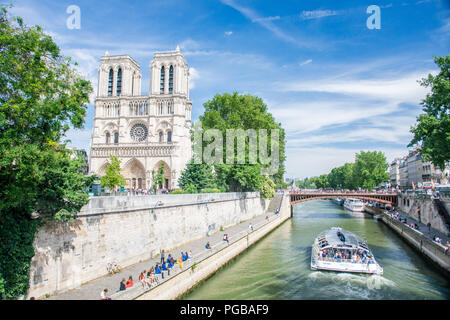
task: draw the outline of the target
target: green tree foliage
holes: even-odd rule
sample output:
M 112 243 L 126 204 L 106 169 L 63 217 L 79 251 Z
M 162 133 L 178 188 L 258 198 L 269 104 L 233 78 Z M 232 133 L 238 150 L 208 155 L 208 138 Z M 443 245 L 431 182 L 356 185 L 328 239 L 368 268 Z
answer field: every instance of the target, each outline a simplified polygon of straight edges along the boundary
M 162 162 L 159 168 L 158 168 L 156 174 L 154 170 L 152 170 L 152 189 L 155 194 L 157 190 L 157 189 L 161 189 L 163 186 L 165 180 L 164 173 L 165 164 L 163 163 Z
M 450 160 L 450 73 L 449 69 L 450 65 L 450 55 L 445 57 L 435 57 L 434 60 L 440 69 L 439 75 L 434 76 L 430 73 L 427 78 L 423 78 L 420 82 L 422 86 L 431 88 L 431 91 L 422 102 L 424 114 L 418 115 L 416 125 L 410 128 L 414 136 L 408 147 L 419 145 L 421 154 L 424 160 L 432 161 L 433 164 L 444 170 L 446 162 Z
M 126 185 L 126 183 L 125 178 L 120 174 L 121 170 L 120 166 L 121 162 L 117 157 L 118 156 L 111 156 L 110 160 L 110 164 L 107 167 L 105 171 L 105 175 L 101 178 L 101 186 L 106 187 L 111 190 L 116 188 L 117 187 L 121 187 Z
M 356 154 L 356 158 L 355 163 L 353 169 L 353 179 L 354 185 L 358 188 L 360 187 L 365 189 L 370 190 L 379 185 L 380 183 L 388 181 L 390 176 L 387 172 L 388 164 L 384 155 L 381 151 L 374 151 L 372 152 L 368 151 L 366 152 L 362 151 L 358 154 Z
M 329 186 L 334 189 L 354 189 L 353 178 L 353 163 L 347 163 L 342 166 L 332 169 L 328 176 Z
M 211 165 L 205 164 L 195 164 L 192 159 L 188 164 L 186 168 L 182 173 L 178 181 L 179 186 L 184 189 L 188 185 L 194 185 L 199 190 L 207 188 L 216 188 L 217 186 L 216 181 L 217 179 L 213 172 Z
M 255 191 L 267 187 L 266 178 L 261 174 L 261 170 L 264 166 L 259 162 L 255 164 L 250 164 L 248 153 L 249 149 L 248 138 L 247 139 L 245 154 L 245 164 L 237 164 L 237 160 L 234 164 L 226 164 L 226 129 L 241 129 L 245 131 L 249 129 L 253 129 L 257 131 L 260 129 L 266 129 L 269 134 L 271 129 L 278 129 L 280 133 L 280 138 L 278 142 L 279 148 L 279 159 L 280 161 L 278 171 L 270 177 L 274 181 L 277 186 L 284 186 L 283 176 L 285 169 L 285 134 L 284 130 L 268 111 L 262 99 L 251 95 L 239 95 L 236 91 L 232 94 L 216 95 L 213 99 L 204 103 L 205 110 L 204 115 L 200 117 L 201 124 L 204 131 L 210 129 L 217 129 L 221 131 L 224 138 L 223 161 L 224 164 L 213 164 L 216 174 L 219 188 L 226 187 L 228 191 Z M 236 159 L 237 153 L 237 148 L 235 145 L 234 154 Z M 270 135 L 268 139 L 270 142 Z
M 267 175 L 263 175 L 263 180 L 260 187 L 260 193 L 262 198 L 268 199 L 272 199 L 275 195 L 275 184 L 271 178 Z
M 70 127 L 82 128 L 89 96 L 92 91 L 90 83 L 79 76 L 68 59 L 62 56 L 59 49 L 50 36 L 44 34 L 40 27 L 26 27 L 21 18 L 11 18 L 3 7 L 0 12 L 0 183 L 0 266 L 0 296 L 10 300 L 26 293 L 29 281 L 30 262 L 34 254 L 33 241 L 39 226 L 51 219 L 64 220 L 72 219 L 88 201 L 86 190 L 91 181 L 81 173 L 84 165 L 81 159 L 65 148 L 61 141 Z
M 367 152 L 362 151 L 355 156 L 355 163 L 347 163 L 340 167 L 335 168 L 328 174 L 324 174 L 318 177 L 307 178 L 296 182 L 298 187 L 304 189 L 326 188 L 341 189 L 348 189 L 352 190 L 360 188 L 371 190 L 381 183 L 389 180 L 389 175 L 387 172 L 388 164 L 383 153 L 379 151 Z

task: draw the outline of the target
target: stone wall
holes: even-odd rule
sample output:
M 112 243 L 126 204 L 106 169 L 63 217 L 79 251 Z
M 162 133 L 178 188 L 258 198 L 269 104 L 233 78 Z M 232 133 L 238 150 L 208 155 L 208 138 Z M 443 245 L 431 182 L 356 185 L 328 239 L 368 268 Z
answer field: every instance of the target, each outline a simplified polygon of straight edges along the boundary
M 431 199 L 431 196 L 425 195 L 415 195 L 399 194 L 398 203 L 398 209 L 400 210 L 409 216 L 425 224 L 431 223 L 431 227 L 447 235 L 448 231 L 445 225 L 445 222 L 439 214 L 438 209 Z M 447 209 L 450 209 L 450 197 L 440 197 Z M 417 212 L 417 208 L 420 208 L 420 220 Z
M 89 281 L 107 274 L 107 263 L 115 261 L 124 267 L 143 261 L 159 254 L 161 249 L 170 250 L 183 244 L 200 238 L 219 230 L 221 226 L 226 227 L 234 225 L 265 212 L 269 202 L 260 198 L 258 193 L 217 193 L 215 194 L 108 197 L 95 197 L 81 211 L 77 219 L 71 223 L 51 223 L 40 229 L 34 244 L 36 253 L 32 261 L 30 273 L 30 288 L 27 296 L 41 297 L 47 294 L 56 294 L 79 286 Z
M 434 242 L 425 236 L 419 231 L 411 228 L 400 222 L 394 219 L 387 214 L 383 214 L 382 221 L 389 226 L 412 246 L 437 266 L 445 273 L 447 277 L 450 277 L 450 252 L 446 253 L 443 245 Z

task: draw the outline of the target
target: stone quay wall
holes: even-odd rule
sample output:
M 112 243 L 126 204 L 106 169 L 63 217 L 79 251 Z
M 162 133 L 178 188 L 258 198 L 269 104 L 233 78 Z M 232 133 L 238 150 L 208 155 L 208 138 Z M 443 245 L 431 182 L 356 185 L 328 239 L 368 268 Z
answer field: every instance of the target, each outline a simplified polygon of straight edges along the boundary
M 432 228 L 437 230 L 447 235 L 448 231 L 445 225 L 445 222 L 438 212 L 438 208 L 436 206 L 429 195 L 417 195 L 411 194 L 411 195 L 403 193 L 404 194 L 399 194 L 398 201 L 398 209 L 407 215 L 418 221 L 419 221 L 426 225 L 430 223 Z M 450 197 L 441 195 L 441 199 L 448 211 L 450 211 Z M 417 212 L 417 208 L 421 209 L 420 210 L 420 218 Z
M 151 258 L 159 254 L 161 249 L 170 250 L 184 244 L 219 231 L 221 226 L 227 228 L 266 212 L 270 200 L 261 199 L 258 193 L 215 193 L 213 194 L 195 194 L 140 196 L 95 197 L 83 208 L 74 222 L 66 223 L 52 222 L 41 228 L 34 242 L 35 252 L 30 271 L 30 287 L 27 297 L 41 297 L 47 294 L 57 294 L 75 288 L 94 279 L 107 275 L 107 263 L 116 262 L 123 267 L 129 266 Z
M 442 245 L 432 241 L 421 232 L 411 228 L 400 222 L 394 219 L 387 214 L 383 212 L 382 221 L 397 233 L 401 237 L 430 261 L 440 268 L 447 277 L 450 277 L 450 252 L 445 253 L 445 247 Z

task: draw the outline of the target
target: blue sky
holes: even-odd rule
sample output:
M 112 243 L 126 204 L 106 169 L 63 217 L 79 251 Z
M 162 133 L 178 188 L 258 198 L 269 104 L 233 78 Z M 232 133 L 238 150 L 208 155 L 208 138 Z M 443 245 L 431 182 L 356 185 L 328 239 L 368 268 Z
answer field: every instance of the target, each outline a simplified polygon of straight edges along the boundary
M 407 153 L 407 145 L 411 138 L 409 131 L 421 109 L 419 103 L 428 91 L 417 84 L 417 80 L 428 74 L 437 72 L 432 56 L 450 55 L 450 0 L 373 0 L 369 1 L 355 0 L 276 1 L 250 0 L 162 0 L 135 1 L 15 0 L 11 14 L 22 16 L 28 25 L 39 24 L 54 38 L 66 56 L 72 56 L 79 64 L 79 71 L 97 87 L 97 71 L 101 57 L 107 50 L 111 55 L 128 54 L 140 63 L 143 76 L 142 94 L 149 92 L 149 65 L 155 52 L 175 49 L 178 44 L 191 69 L 191 94 L 194 122 L 204 112 L 203 104 L 216 94 L 235 91 L 257 95 L 264 99 L 270 111 L 287 131 L 287 150 L 286 177 L 302 178 L 327 173 L 333 168 L 354 160 L 355 153 L 361 150 L 382 150 L 389 160 Z M 70 131 L 69 136 L 74 146 L 89 149 L 93 118 L 93 104 L 89 106 L 84 130 Z M 365 11 L 369 5 L 378 5 L 381 9 L 381 29 L 367 29 L 366 21 L 370 15 Z M 65 22 L 70 15 L 65 11 L 72 4 L 81 8 L 81 29 L 68 29 Z

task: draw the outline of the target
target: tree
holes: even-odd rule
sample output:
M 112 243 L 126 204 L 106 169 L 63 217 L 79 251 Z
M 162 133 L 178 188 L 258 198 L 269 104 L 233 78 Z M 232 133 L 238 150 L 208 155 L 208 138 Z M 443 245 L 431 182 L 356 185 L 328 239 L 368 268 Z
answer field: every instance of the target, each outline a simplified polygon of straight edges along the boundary
M 110 160 L 110 164 L 107 167 L 105 171 L 105 175 L 101 178 L 101 184 L 103 187 L 107 187 L 108 189 L 112 190 L 116 188 L 116 186 L 121 187 L 126 185 L 126 182 L 124 178 L 121 174 L 120 172 L 121 170 L 120 165 L 121 161 L 116 157 L 118 156 L 111 156 Z
M 439 166 L 444 171 L 445 165 L 450 159 L 450 73 L 449 69 L 450 65 L 450 55 L 444 57 L 434 57 L 435 63 L 439 66 L 440 70 L 439 74 L 435 76 L 429 73 L 428 78 L 423 78 L 419 83 L 425 87 L 431 87 L 431 93 L 427 94 L 426 98 L 422 100 L 421 104 L 425 113 L 418 116 L 416 125 L 411 127 L 411 132 L 415 135 L 408 146 L 408 148 L 418 144 L 423 160 L 431 161 L 435 166 Z
M 61 55 L 60 50 L 49 35 L 45 34 L 40 26 L 30 27 L 25 26 L 21 18 L 11 18 L 4 7 L 0 12 L 0 183 L 0 266 L 0 294 L 2 298 L 12 299 L 25 294 L 28 288 L 30 263 L 34 253 L 33 242 L 39 226 L 50 220 L 71 220 L 88 201 L 86 189 L 89 185 L 89 179 L 82 174 L 83 166 L 80 157 L 74 157 L 71 151 L 67 150 L 63 141 L 65 134 L 70 127 L 79 128 L 83 127 L 89 95 L 92 91 L 91 84 L 78 75 L 71 61 Z
M 165 180 L 164 173 L 164 167 L 166 166 L 162 162 L 156 173 L 156 176 L 154 170 L 152 170 L 152 178 L 153 182 L 152 189 L 155 194 L 157 190 L 157 189 L 161 189 L 163 186 Z
M 388 181 L 390 177 L 387 172 L 388 164 L 385 157 L 383 153 L 379 151 L 367 152 L 362 151 L 358 154 L 356 154 L 355 163 L 353 167 L 353 181 L 356 188 L 360 188 L 359 187 L 370 190 L 379 185 L 380 183 Z
M 274 130 L 279 130 L 280 135 L 279 140 L 276 142 L 279 149 L 279 166 L 277 170 L 270 178 L 275 182 L 276 186 L 284 186 L 283 175 L 284 175 L 285 147 L 285 133 L 280 123 L 276 123 L 272 115 L 267 111 L 267 107 L 264 103 L 262 99 L 251 95 L 239 95 L 236 91 L 232 94 L 216 95 L 213 99 L 204 103 L 205 110 L 204 115 L 200 117 L 201 126 L 204 132 L 209 129 L 216 129 L 220 130 L 224 138 L 223 155 L 223 164 L 214 163 L 214 167 L 218 180 L 218 186 L 226 186 L 228 191 L 252 191 L 259 190 L 265 180 L 261 169 L 271 165 L 263 165 L 260 161 L 251 165 L 249 158 L 249 137 L 246 138 L 245 147 L 245 164 L 238 164 L 237 161 L 233 164 L 227 164 L 225 159 L 226 151 L 226 129 L 258 130 L 265 129 L 270 134 Z M 237 157 L 237 147 L 234 146 L 233 154 L 235 161 Z M 259 144 L 256 149 L 259 151 Z
M 178 181 L 179 186 L 184 189 L 187 185 L 191 185 L 196 186 L 196 189 L 201 190 L 207 188 L 217 188 L 216 179 L 217 179 L 212 170 L 212 166 L 204 163 L 200 164 L 195 164 L 192 159 L 188 164 L 186 168 L 182 173 Z

